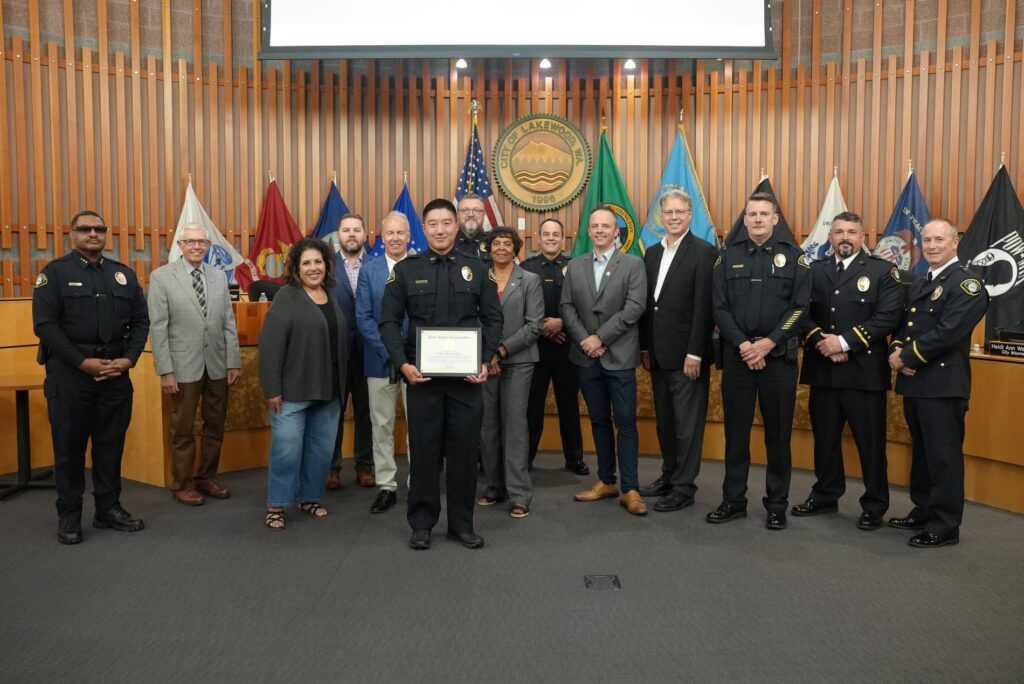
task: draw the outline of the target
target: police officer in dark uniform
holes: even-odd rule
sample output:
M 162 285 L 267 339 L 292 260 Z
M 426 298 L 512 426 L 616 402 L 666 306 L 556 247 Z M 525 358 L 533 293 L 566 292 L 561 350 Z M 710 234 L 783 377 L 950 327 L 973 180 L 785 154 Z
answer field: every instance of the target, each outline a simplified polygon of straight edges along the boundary
M 478 195 L 471 193 L 467 193 L 458 202 L 458 221 L 459 229 L 455 237 L 454 247 L 456 251 L 467 256 L 476 257 L 489 266 L 491 261 L 486 244 L 486 234 L 483 229 L 485 214 L 485 207 L 483 199 Z
M 540 361 L 535 365 L 528 405 L 529 461 L 531 465 L 535 459 L 544 426 L 545 405 L 549 383 L 553 384 L 563 452 L 566 469 L 579 475 L 589 475 L 590 471 L 583 459 L 583 448 L 578 399 L 579 385 L 577 372 L 568 359 L 570 345 L 559 309 L 562 287 L 569 258 L 563 254 L 564 244 L 564 227 L 558 219 L 548 218 L 541 223 L 539 229 L 541 252 L 523 261 L 520 267 L 540 276 L 545 303 L 545 314 L 543 330 L 538 342 Z
M 746 232 L 725 247 L 714 268 L 712 282 L 714 317 L 720 331 L 723 361 L 722 392 L 726 445 L 723 502 L 706 517 L 708 523 L 723 523 L 746 515 L 746 494 L 750 455 L 749 442 L 755 403 L 759 399 L 767 453 L 766 492 L 763 502 L 767 511 L 766 528 L 785 529 L 791 470 L 790 440 L 796 392 L 798 334 L 810 295 L 810 262 L 787 231 L 774 231 L 779 219 L 777 203 L 770 193 L 753 193 L 747 200 L 743 220 Z
M 480 548 L 485 541 L 473 530 L 473 513 L 476 490 L 476 473 L 483 406 L 481 384 L 488 380 L 487 363 L 482 363 L 479 374 L 463 377 L 424 377 L 415 365 L 417 332 L 420 327 L 481 327 L 481 359 L 491 359 L 497 352 L 503 321 L 496 283 L 487 266 L 478 259 L 461 254 L 453 248 L 457 228 L 455 207 L 446 199 L 434 199 L 423 209 L 423 226 L 430 249 L 399 262 L 385 286 L 380 323 L 381 338 L 398 373 L 407 383 L 407 413 L 411 461 L 411 476 L 407 518 L 413 531 L 409 544 L 415 550 L 430 548 L 430 533 L 440 517 L 439 473 L 446 458 L 448 536 L 469 548 Z M 402 323 L 408 317 L 408 338 L 402 335 Z
M 852 212 L 842 212 L 833 218 L 829 236 L 834 254 L 812 263 L 810 307 L 803 326 L 805 348 L 800 383 L 810 385 L 809 412 L 814 436 L 814 464 L 816 481 L 806 501 L 791 508 L 793 516 L 809 516 L 838 510 L 838 499 L 846 492 L 842 447 L 843 424 L 849 423 L 860 457 L 865 493 L 860 499 L 862 513 L 857 524 L 862 531 L 880 529 L 889 504 L 886 449 L 887 393 L 891 386 L 891 371 L 888 364 L 888 338 L 899 324 L 905 299 L 899 271 L 889 262 L 863 251 L 864 233 L 861 217 Z
M 910 476 L 910 494 L 914 507 L 906 517 L 889 519 L 889 525 L 900 529 L 924 530 L 908 540 L 912 547 L 931 548 L 958 543 L 964 504 L 964 470 L 962 446 L 971 385 L 970 364 L 970 340 L 972 332 L 988 310 L 989 296 L 982 281 L 957 261 L 958 231 L 947 219 L 935 219 L 926 224 L 921 235 L 923 257 L 930 266 L 927 276 L 917 280 L 911 288 L 902 325 L 891 346 L 890 365 L 897 372 L 896 392 L 904 397 L 904 413 L 912 439 L 912 462 Z
M 95 504 L 94 527 L 128 531 L 143 530 L 143 521 L 133 518 L 120 504 L 120 469 L 125 436 L 131 417 L 133 389 L 128 373 L 143 351 L 149 328 L 147 305 L 135 273 L 129 267 L 103 256 L 107 230 L 102 218 L 93 211 L 81 211 L 72 218 L 70 237 L 73 251 L 48 263 L 36 280 L 33 295 L 34 332 L 40 340 L 40 362 L 46 365 L 45 393 L 51 427 L 59 520 L 58 541 L 68 545 L 83 541 L 81 522 L 86 447 L 92 441 L 92 472 Z

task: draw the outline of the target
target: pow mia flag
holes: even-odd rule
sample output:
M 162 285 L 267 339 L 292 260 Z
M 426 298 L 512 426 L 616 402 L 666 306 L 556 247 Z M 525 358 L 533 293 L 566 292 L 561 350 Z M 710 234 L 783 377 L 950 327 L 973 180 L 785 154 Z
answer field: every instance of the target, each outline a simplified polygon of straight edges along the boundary
M 1024 329 L 1024 211 L 1005 167 L 1001 166 L 959 245 L 958 254 L 961 263 L 969 264 L 972 271 L 982 276 L 991 299 L 986 320 L 986 340 L 992 339 L 998 329 Z

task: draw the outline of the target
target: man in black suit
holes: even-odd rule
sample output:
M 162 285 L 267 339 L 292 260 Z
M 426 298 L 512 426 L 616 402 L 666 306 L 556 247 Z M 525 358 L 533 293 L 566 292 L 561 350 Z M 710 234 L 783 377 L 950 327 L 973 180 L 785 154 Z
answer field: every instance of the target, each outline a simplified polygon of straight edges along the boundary
M 531 467 L 536 456 L 543 431 L 546 399 L 549 384 L 553 385 L 563 452 L 566 469 L 579 475 L 589 475 L 591 471 L 583 459 L 583 447 L 579 408 L 579 382 L 575 367 L 569 361 L 570 340 L 559 310 L 562 288 L 569 261 L 563 252 L 565 246 L 563 225 L 557 218 L 546 218 L 539 226 L 541 252 L 521 263 L 522 269 L 540 275 L 545 304 L 545 314 L 541 336 L 538 340 L 540 361 L 535 365 L 528 404 L 529 462 Z
M 851 211 L 835 215 L 828 235 L 834 254 L 811 264 L 811 301 L 804 329 L 804 349 L 801 383 L 810 385 L 809 411 L 814 437 L 814 466 L 817 479 L 806 502 L 793 506 L 791 513 L 798 517 L 838 511 L 838 500 L 846 490 L 841 438 L 844 425 L 849 423 L 860 457 L 865 493 L 860 499 L 862 511 L 857 528 L 870 531 L 880 528 L 889 504 L 886 449 L 886 399 L 892 376 L 888 363 L 887 338 L 898 326 L 905 297 L 899 272 L 890 262 L 863 251 L 864 233 L 861 217 Z
M 335 257 L 336 284 L 333 292 L 348 324 L 349 348 L 352 352 L 349 356 L 346 377 L 346 385 L 342 393 L 342 408 L 335 448 L 327 484 L 328 489 L 340 488 L 340 471 L 342 463 L 342 443 L 344 430 L 345 408 L 351 396 L 355 432 L 353 449 L 358 484 L 363 487 L 372 487 L 376 484 L 373 470 L 372 433 L 369 410 L 368 386 L 364 370 L 364 340 L 356 325 L 355 300 L 359 274 L 366 258 L 365 251 L 366 233 L 364 221 L 358 214 L 348 213 L 340 219 L 337 234 L 341 250 Z
M 644 257 L 648 283 L 646 311 L 640 324 L 642 365 L 651 375 L 658 438 L 662 454 L 662 474 L 650 485 L 640 490 L 642 496 L 660 497 L 653 506 L 655 511 L 665 512 L 679 510 L 693 504 L 696 490 L 695 480 L 700 468 L 704 429 L 708 404 L 711 354 L 710 347 L 713 326 L 712 305 L 712 274 L 717 255 L 716 248 L 691 233 L 692 199 L 683 190 L 667 191 L 659 200 L 665 233 L 663 240 L 647 249 Z
M 958 543 L 964 504 L 964 470 L 962 450 L 971 383 L 969 350 L 972 331 L 988 310 L 989 298 L 983 282 L 957 261 L 958 231 L 947 219 L 936 219 L 926 224 L 921 235 L 922 253 L 929 266 L 927 276 L 916 281 L 911 288 L 901 329 L 892 343 L 889 364 L 897 373 L 896 392 L 904 397 L 904 413 L 912 439 L 912 462 L 910 476 L 910 493 L 914 508 L 906 517 L 889 519 L 889 525 L 901 529 L 924 530 L 908 540 L 911 547 L 932 548 Z

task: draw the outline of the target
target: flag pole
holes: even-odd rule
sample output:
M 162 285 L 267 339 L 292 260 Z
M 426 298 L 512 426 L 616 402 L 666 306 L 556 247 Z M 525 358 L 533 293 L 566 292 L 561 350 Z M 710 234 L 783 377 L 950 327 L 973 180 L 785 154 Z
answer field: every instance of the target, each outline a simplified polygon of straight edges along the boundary
M 1006 157 L 1006 153 L 1005 151 L 1001 151 L 1000 156 L 1000 168 L 1004 167 L 1005 165 Z
M 337 171 L 335 170 L 333 171 L 332 172 L 332 183 L 337 184 Z

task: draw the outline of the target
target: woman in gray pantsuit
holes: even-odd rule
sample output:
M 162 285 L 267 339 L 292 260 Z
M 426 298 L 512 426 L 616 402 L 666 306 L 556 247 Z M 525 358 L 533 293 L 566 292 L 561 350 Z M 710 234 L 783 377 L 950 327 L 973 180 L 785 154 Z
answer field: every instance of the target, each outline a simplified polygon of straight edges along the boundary
M 525 518 L 529 513 L 532 496 L 532 486 L 528 470 L 528 435 L 526 411 L 534 365 L 539 359 L 537 344 L 544 314 L 544 300 L 539 276 L 521 269 L 514 260 L 522 245 L 522 240 L 514 229 L 500 226 L 487 235 L 486 245 L 494 263 L 489 276 L 496 281 L 504 318 L 503 328 L 498 352 L 490 362 L 492 379 L 484 385 L 484 408 L 481 432 L 481 458 L 487 483 L 486 491 L 478 500 L 478 505 L 488 506 L 510 499 L 512 503 L 511 517 Z

